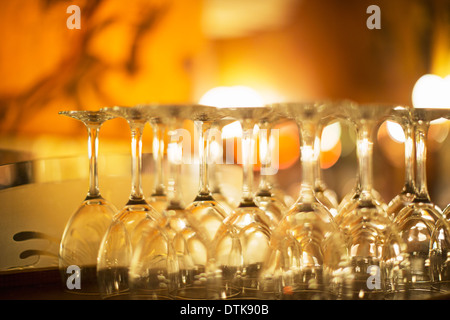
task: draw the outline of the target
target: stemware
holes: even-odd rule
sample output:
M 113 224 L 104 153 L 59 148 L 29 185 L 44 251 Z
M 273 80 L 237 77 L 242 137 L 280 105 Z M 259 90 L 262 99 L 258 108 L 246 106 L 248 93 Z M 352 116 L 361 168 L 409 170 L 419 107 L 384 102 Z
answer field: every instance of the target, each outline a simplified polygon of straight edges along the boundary
M 329 120 L 329 122 L 319 121 L 316 133 L 314 151 L 315 182 L 314 188 L 316 196 L 330 211 L 334 218 L 337 213 L 337 209 L 339 204 L 338 199 L 336 192 L 329 188 L 323 179 L 321 165 L 320 161 L 321 149 L 321 145 L 323 130 L 326 126 L 332 124 L 330 122 L 339 121 L 338 117 Z M 338 109 L 340 104 L 336 103 L 335 106 Z
M 254 200 L 257 205 L 270 216 L 274 218 L 274 222 L 277 223 L 282 217 L 287 209 L 287 206 L 280 195 L 274 193 L 273 186 L 271 179 L 278 171 L 278 155 L 275 148 L 275 140 L 279 140 L 279 136 L 273 126 L 279 118 L 279 114 L 272 112 L 269 116 L 261 118 L 258 122 L 259 130 L 259 150 L 261 167 L 260 172 L 260 182 L 254 197 Z
M 266 212 L 260 209 L 253 200 L 253 174 L 255 139 L 255 127 L 257 120 L 267 115 L 271 112 L 270 108 L 264 107 L 250 107 L 236 108 L 229 107 L 221 109 L 225 115 L 239 121 L 242 128 L 242 140 L 241 144 L 243 165 L 243 180 L 241 201 L 237 208 L 230 215 L 225 218 L 214 239 L 213 247 L 214 259 L 217 271 L 219 299 L 253 299 L 259 297 L 259 275 L 268 252 L 271 231 L 274 226 L 274 217 L 268 216 Z
M 208 106 L 197 105 L 192 109 L 196 111 L 186 114 L 186 118 L 194 121 L 194 125 L 198 144 L 199 174 L 199 185 L 198 192 L 194 200 L 185 208 L 198 223 L 206 231 L 211 242 L 227 214 L 221 205 L 215 199 L 212 195 L 209 185 L 209 174 L 208 169 L 210 162 L 210 149 L 213 136 L 217 139 L 221 132 L 214 129 L 213 124 L 222 117 L 217 108 Z
M 388 204 L 386 211 L 391 220 L 394 220 L 397 215 L 400 211 L 402 209 L 412 202 L 415 196 L 416 191 L 415 190 L 415 136 L 414 125 L 412 120 L 411 107 L 398 106 L 391 112 L 391 119 L 402 127 L 405 138 L 404 146 L 405 154 L 405 176 L 404 185 L 400 193 L 395 196 Z
M 403 239 L 407 246 L 407 251 L 411 257 L 411 292 L 413 296 L 422 297 L 422 293 L 428 295 L 433 293 L 432 280 L 432 272 L 433 268 L 430 269 L 430 255 L 432 255 L 434 264 L 441 260 L 445 262 L 447 257 L 440 256 L 448 252 L 449 238 L 449 230 L 442 211 L 437 205 L 432 202 L 428 191 L 426 169 L 427 147 L 427 135 L 429 126 L 431 121 L 441 118 L 445 115 L 445 109 L 413 109 L 412 114 L 415 129 L 416 149 L 416 193 L 413 201 L 399 212 L 394 221 Z
M 373 138 L 380 124 L 388 118 L 395 106 L 379 104 L 357 105 L 352 104 L 347 107 L 348 117 L 355 125 L 357 134 L 357 148 L 359 164 L 359 179 L 360 189 L 359 196 L 353 199 L 355 203 L 348 207 L 344 215 L 341 210 L 336 217 L 340 227 L 345 234 L 351 266 L 351 299 L 383 299 L 391 296 L 395 298 L 407 293 L 409 281 L 409 257 L 405 250 L 405 245 L 383 207 L 376 198 L 373 191 Z
M 133 251 L 141 235 L 136 229 L 139 223 L 147 218 L 157 221 L 161 218 L 161 214 L 147 202 L 144 196 L 142 185 L 142 135 L 146 124 L 149 118 L 148 112 L 142 106 L 126 107 L 117 106 L 102 109 L 107 113 L 126 120 L 129 125 L 131 133 L 131 190 L 128 202 L 114 217 L 112 222 L 103 238 L 98 254 L 97 267 L 97 272 L 101 293 L 104 298 L 111 298 L 120 297 L 120 295 L 129 293 L 128 278 L 128 273 Z
M 331 117 L 333 109 L 329 102 L 316 102 L 314 103 L 285 103 L 272 105 L 276 110 L 285 116 L 294 120 L 298 125 L 301 144 L 301 157 L 302 171 L 301 186 L 299 196 L 295 203 L 290 207 L 273 232 L 270 244 L 271 248 L 261 278 L 263 295 L 283 299 L 323 299 L 344 298 L 346 287 L 347 253 L 344 239 L 330 212 L 326 206 L 317 199 L 314 189 L 315 184 L 314 155 L 316 132 L 320 119 Z
M 223 139 L 222 135 L 223 129 L 226 125 L 230 123 L 230 119 L 220 118 L 212 124 L 211 130 L 214 132 L 219 132 L 221 136 L 215 135 L 211 135 L 214 139 L 209 141 L 210 144 L 209 149 L 209 169 L 208 167 L 209 175 L 209 179 L 211 187 L 211 193 L 214 200 L 222 207 L 224 211 L 227 216 L 231 214 L 234 208 L 234 206 L 227 195 L 223 192 L 223 184 L 221 183 L 223 175 L 222 168 L 219 164 L 223 164 L 223 155 L 220 149 L 221 147 L 223 151 Z
M 356 171 L 356 182 L 354 188 L 349 192 L 342 197 L 342 199 L 337 208 L 337 213 L 338 213 L 335 217 L 335 221 L 339 224 L 341 220 L 348 212 L 352 211 L 356 207 L 361 191 L 361 168 L 359 168 L 361 161 L 360 149 L 356 148 L 357 165 L 358 167 Z M 358 106 L 355 102 L 347 101 L 347 103 L 340 107 L 339 118 L 344 121 L 352 127 L 355 128 L 356 135 L 358 135 L 359 128 L 360 126 L 351 119 L 351 109 Z M 379 192 L 372 186 L 371 189 L 372 196 L 372 200 L 374 201 L 385 210 L 387 209 L 387 205 Z
M 77 292 L 85 294 L 98 294 L 99 291 L 97 286 L 96 269 L 97 254 L 103 237 L 112 220 L 113 215 L 117 212 L 113 204 L 103 198 L 99 189 L 97 156 L 98 154 L 98 137 L 100 129 L 103 123 L 115 117 L 102 112 L 96 111 L 62 111 L 58 113 L 80 121 L 87 127 L 88 137 L 89 179 L 89 189 L 84 200 L 75 212 L 73 213 L 65 227 L 60 244 L 59 257 L 59 265 L 65 288 L 70 273 L 67 273 L 67 268 L 74 265 L 80 267 L 81 287 L 77 290 L 72 290 L 69 292 Z
M 144 235 L 141 239 L 133 256 L 130 272 L 130 285 L 134 295 L 151 299 L 173 298 L 180 299 L 210 299 L 214 297 L 214 292 L 209 289 L 212 273 L 209 267 L 211 252 L 211 240 L 208 236 L 207 224 L 198 223 L 197 217 L 185 208 L 181 191 L 182 187 L 180 180 L 183 160 L 183 152 L 190 152 L 191 141 L 188 132 L 182 128 L 182 121 L 193 115 L 200 115 L 203 107 L 198 105 L 164 105 L 160 106 L 148 105 L 147 109 L 156 109 L 161 116 L 161 120 L 166 126 L 168 130 L 169 142 L 167 150 L 168 155 L 169 173 L 167 192 L 168 203 L 158 224 L 161 227 L 155 228 L 154 223 L 145 220 L 139 224 L 140 233 Z M 153 241 L 154 236 L 158 241 Z
M 370 154 L 369 158 L 372 159 L 373 143 L 373 135 L 378 129 L 378 127 L 392 115 L 393 110 L 399 106 L 389 105 L 360 105 L 350 102 L 340 107 L 340 117 L 343 117 L 350 125 L 354 127 L 356 134 L 356 151 L 357 163 L 356 182 L 354 188 L 343 197 L 337 208 L 337 213 L 334 218 L 337 224 L 340 225 L 347 215 L 352 213 L 358 205 L 361 196 L 362 188 L 362 179 L 367 177 L 361 174 L 373 171 L 371 166 L 369 169 L 360 167 L 365 163 L 363 157 L 367 156 L 365 152 L 367 148 L 359 142 L 363 141 L 370 145 Z M 387 205 L 379 193 L 372 184 L 372 177 L 371 175 L 370 188 L 366 192 L 371 192 L 371 201 L 383 210 L 387 211 Z M 372 166 L 372 160 L 369 165 Z M 380 118 L 376 118 L 378 114 Z
M 153 191 L 148 198 L 148 203 L 160 213 L 166 208 L 167 204 L 167 196 L 165 188 L 164 175 L 164 169 L 163 165 L 165 146 L 165 134 L 166 126 L 162 123 L 161 118 L 150 115 L 149 121 L 153 130 L 153 134 L 152 153 L 155 166 L 154 173 L 154 186 Z

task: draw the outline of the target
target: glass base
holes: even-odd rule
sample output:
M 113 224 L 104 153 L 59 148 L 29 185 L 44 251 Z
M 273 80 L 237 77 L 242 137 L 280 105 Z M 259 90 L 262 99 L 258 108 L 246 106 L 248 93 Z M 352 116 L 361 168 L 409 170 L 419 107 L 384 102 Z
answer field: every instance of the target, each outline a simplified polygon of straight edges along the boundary
M 102 270 L 98 271 L 97 275 L 98 277 L 98 283 L 102 298 L 105 299 L 120 299 L 125 297 L 129 297 L 128 274 L 128 268 L 123 267 L 119 268 L 114 268 Z
M 95 296 L 100 296 L 100 291 L 98 286 L 96 270 L 96 266 L 77 266 L 73 265 L 75 266 L 69 266 L 60 267 L 60 271 L 62 283 L 65 292 L 73 294 Z M 73 269 L 69 268 L 73 267 Z

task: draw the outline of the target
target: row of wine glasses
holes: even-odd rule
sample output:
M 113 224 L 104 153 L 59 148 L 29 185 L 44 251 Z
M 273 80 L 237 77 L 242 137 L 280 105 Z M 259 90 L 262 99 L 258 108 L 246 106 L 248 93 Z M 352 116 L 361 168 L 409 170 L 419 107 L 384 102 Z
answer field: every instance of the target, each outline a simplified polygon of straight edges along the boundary
M 261 107 L 221 108 L 199 105 L 146 105 L 104 108 L 98 111 L 68 111 L 63 114 L 82 121 L 88 129 L 91 170 L 89 191 L 82 208 L 90 205 L 91 211 L 86 213 L 76 212 L 66 226 L 60 248 L 60 267 L 64 282 L 68 281 L 67 268 L 72 265 L 80 266 L 82 282 L 98 277 L 92 286 L 83 286 L 84 292 L 99 290 L 103 298 L 122 298 L 126 295 L 139 299 L 382 299 L 391 298 L 406 299 L 426 297 L 449 290 L 450 272 L 447 255 L 450 245 L 449 208 L 443 212 L 431 202 L 426 185 L 426 134 L 431 120 L 449 116 L 449 109 L 416 109 L 404 106 L 376 104 L 362 105 L 347 101 L 305 103 L 277 103 Z M 113 118 L 123 118 L 129 123 L 131 134 L 132 184 L 128 203 L 120 211 L 116 211 L 99 195 L 96 160 L 99 129 L 102 123 Z M 339 203 L 335 193 L 322 181 L 319 160 L 322 128 L 335 121 L 348 121 L 354 127 L 357 138 L 357 182 L 353 190 Z M 373 140 L 380 124 L 387 120 L 397 121 L 405 130 L 405 186 L 399 195 L 386 205 L 373 185 Z M 233 121 L 239 121 L 242 128 L 242 196 L 238 205 L 234 208 L 217 188 L 210 186 L 211 147 L 214 140 L 214 129 L 220 129 Z M 298 125 L 302 171 L 299 196 L 290 207 L 277 194 L 270 180 L 270 170 L 273 163 L 274 124 L 291 119 Z M 182 201 L 180 176 L 183 156 L 189 153 L 191 140 L 181 128 L 184 120 L 193 120 L 198 140 L 199 182 L 197 197 L 187 206 Z M 149 122 L 154 131 L 153 154 L 156 166 L 154 190 L 150 197 L 144 197 L 141 180 L 143 128 Z M 254 192 L 253 164 L 258 140 L 261 171 L 259 188 Z M 163 152 L 167 152 L 168 178 L 165 185 L 162 166 Z M 167 149 L 164 144 L 164 133 L 168 135 Z M 256 124 L 261 129 L 257 140 Z

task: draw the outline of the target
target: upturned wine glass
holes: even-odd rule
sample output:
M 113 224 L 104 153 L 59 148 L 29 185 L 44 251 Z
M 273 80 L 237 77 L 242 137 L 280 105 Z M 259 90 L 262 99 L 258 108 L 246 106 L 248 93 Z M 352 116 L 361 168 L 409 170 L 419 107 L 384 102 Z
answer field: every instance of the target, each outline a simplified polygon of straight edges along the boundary
M 222 116 L 216 107 L 197 105 L 192 108 L 194 112 L 190 112 L 186 115 L 187 119 L 194 121 L 194 125 L 196 136 L 198 140 L 199 177 L 199 183 L 198 192 L 195 198 L 191 203 L 187 205 L 186 209 L 202 228 L 207 231 L 208 238 L 211 242 L 227 214 L 225 210 L 213 196 L 209 184 L 209 173 L 208 169 L 211 161 L 210 156 L 210 149 L 213 136 L 219 139 L 220 131 L 214 129 L 213 124 L 219 120 Z
M 243 176 L 242 197 L 239 205 L 224 221 L 222 225 L 218 230 L 213 244 L 214 260 L 217 270 L 219 299 L 254 299 L 259 297 L 259 281 L 260 273 L 268 252 L 271 231 L 275 226 L 273 217 L 268 216 L 266 212 L 262 210 L 256 205 L 253 195 L 253 172 L 255 145 L 255 132 L 254 128 L 258 120 L 271 112 L 270 108 L 264 107 L 256 107 L 230 108 L 221 108 L 226 117 L 240 121 L 242 129 L 242 140 L 241 144 L 243 165 Z
M 352 190 L 343 196 L 337 208 L 337 213 L 335 217 L 335 221 L 339 224 L 341 220 L 348 212 L 352 211 L 356 207 L 361 191 L 361 168 L 358 167 L 361 165 L 361 158 L 360 149 L 356 148 L 356 153 L 358 170 L 357 168 L 356 173 L 356 181 L 355 185 Z M 358 134 L 359 127 L 350 117 L 351 109 L 357 108 L 358 104 L 352 101 L 346 101 L 346 103 L 340 107 L 339 116 L 340 120 L 342 120 L 353 128 L 355 129 L 356 137 Z M 387 209 L 387 205 L 379 192 L 372 186 L 371 190 L 372 196 L 372 200 L 376 202 L 378 206 L 380 206 L 385 210 Z M 396 108 L 396 106 L 392 106 L 392 108 Z
M 411 294 L 413 298 L 420 298 L 433 293 L 432 279 L 434 276 L 434 282 L 438 283 L 436 275 L 432 275 L 439 269 L 442 269 L 442 264 L 447 260 L 447 256 L 449 241 L 448 237 L 449 235 L 448 225 L 440 208 L 432 202 L 428 191 L 426 169 L 427 147 L 427 135 L 429 126 L 431 121 L 445 116 L 445 109 L 415 109 L 411 111 L 414 124 L 416 148 L 416 193 L 413 201 L 399 212 L 394 221 L 399 231 L 402 238 L 407 246 L 407 251 L 411 257 Z M 434 267 L 430 270 L 431 258 L 432 255 Z M 441 261 L 441 267 L 435 267 Z
M 284 103 L 271 105 L 272 107 L 286 117 L 293 119 L 298 125 L 301 144 L 301 156 L 302 172 L 300 192 L 297 200 L 287 211 L 272 234 L 269 253 L 261 276 L 261 289 L 263 296 L 284 299 L 336 299 L 346 297 L 347 279 L 345 274 L 348 270 L 345 240 L 340 230 L 333 220 L 332 215 L 326 206 L 317 199 L 314 188 L 315 184 L 314 152 L 316 133 L 320 119 L 333 116 L 332 104 L 328 102 L 313 102 L 309 103 Z
M 148 105 L 147 109 L 152 111 L 156 108 L 168 130 L 169 142 L 167 150 L 168 155 L 169 175 L 167 187 L 167 195 L 168 203 L 158 224 L 161 228 L 155 228 L 154 223 L 147 221 L 141 222 L 137 227 L 143 235 L 135 250 L 130 269 L 130 285 L 133 295 L 140 298 L 157 299 L 171 298 L 176 299 L 211 299 L 215 296 L 214 291 L 209 288 L 214 273 L 209 268 L 211 253 L 211 240 L 208 236 L 207 224 L 200 223 L 190 210 L 185 209 L 181 190 L 182 186 L 180 180 L 183 161 L 183 152 L 190 152 L 191 141 L 187 131 L 182 128 L 182 121 L 187 119 L 192 115 L 198 114 L 203 106 L 191 105 Z M 151 242 L 154 237 L 159 241 Z
M 371 151 L 370 158 L 372 158 L 373 144 L 373 135 L 378 129 L 381 123 L 385 121 L 392 114 L 392 110 L 398 106 L 390 105 L 382 105 L 378 107 L 373 105 L 362 106 L 350 101 L 349 103 L 341 107 L 340 117 L 346 120 L 355 130 L 357 142 L 356 145 L 357 170 L 356 175 L 356 182 L 354 188 L 343 197 L 337 208 L 337 213 L 334 218 L 337 224 L 340 225 L 343 219 L 357 207 L 362 191 L 362 173 L 367 171 L 360 167 L 363 165 L 363 157 L 367 155 L 362 152 L 366 151 L 358 145 L 360 135 L 367 134 L 370 138 L 369 144 L 370 142 Z M 379 207 L 386 212 L 387 208 L 387 205 L 384 200 L 374 186 L 371 184 L 370 188 L 371 200 Z M 380 119 L 374 119 L 375 116 L 369 113 L 376 113 L 377 108 L 380 115 Z M 369 128 L 364 128 L 362 123 L 371 122 L 373 125 Z M 357 115 L 361 117 L 361 120 L 356 120 Z M 370 133 L 362 132 L 362 130 L 366 131 L 370 130 Z M 370 161 L 370 165 L 372 165 L 372 161 Z M 371 118 L 370 122 L 367 120 Z
M 359 166 L 360 191 L 358 196 L 344 214 L 341 210 L 336 217 L 345 235 L 351 266 L 350 278 L 352 279 L 351 292 L 351 299 L 383 299 L 392 297 L 397 298 L 407 294 L 409 282 L 409 270 L 410 262 L 406 247 L 395 226 L 389 218 L 384 208 L 374 196 L 373 187 L 373 138 L 380 124 L 388 118 L 395 106 L 379 104 L 358 105 L 352 104 L 347 107 L 347 117 L 354 123 L 357 134 L 357 147 Z
M 134 249 L 141 236 L 140 232 L 136 232 L 136 226 L 142 221 L 147 218 L 157 221 L 161 218 L 161 214 L 147 202 L 144 196 L 142 185 L 142 135 L 146 124 L 149 118 L 147 111 L 141 106 L 127 107 L 116 106 L 102 109 L 107 113 L 126 120 L 130 126 L 131 136 L 131 159 L 132 177 L 130 197 L 125 206 L 116 214 L 103 239 L 98 253 L 97 268 L 97 273 L 102 296 L 105 298 L 111 298 L 120 297 L 120 295 L 129 293 L 128 278 L 129 268 Z
M 402 209 L 412 202 L 416 194 L 415 183 L 415 135 L 414 124 L 412 118 L 412 108 L 405 106 L 398 106 L 393 110 L 390 118 L 401 126 L 403 130 L 405 138 L 404 146 L 405 154 L 405 176 L 404 185 L 400 193 L 395 196 L 389 203 L 386 212 L 393 221 L 401 209 Z
M 165 139 L 166 127 L 165 125 L 158 116 L 149 114 L 150 118 L 148 120 L 151 125 L 153 131 L 152 154 L 155 167 L 154 172 L 154 187 L 152 192 L 148 198 L 148 203 L 160 213 L 166 208 L 167 204 L 167 196 L 165 188 L 164 165 Z
M 84 200 L 75 212 L 73 213 L 65 227 L 60 244 L 59 257 L 59 266 L 65 287 L 71 273 L 66 272 L 68 267 L 74 265 L 80 268 L 81 288 L 69 291 L 86 294 L 99 294 L 97 283 L 96 270 L 97 254 L 103 237 L 112 220 L 112 218 L 117 211 L 113 204 L 103 198 L 100 192 L 99 186 L 97 157 L 98 153 L 98 137 L 101 126 L 105 122 L 115 117 L 100 111 L 63 111 L 58 114 L 67 116 L 80 121 L 86 126 L 88 135 L 89 177 L 89 187 L 88 192 Z

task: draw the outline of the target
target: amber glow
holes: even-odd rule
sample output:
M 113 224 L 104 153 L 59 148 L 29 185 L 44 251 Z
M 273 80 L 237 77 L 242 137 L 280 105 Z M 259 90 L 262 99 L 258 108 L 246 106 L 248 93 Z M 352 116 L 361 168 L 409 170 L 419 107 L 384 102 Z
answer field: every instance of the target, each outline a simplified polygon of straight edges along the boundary
M 94 109 L 114 105 L 130 105 L 149 102 L 188 102 L 191 95 L 191 82 L 189 65 L 205 39 L 201 29 L 201 11 L 202 1 L 132 1 L 125 5 L 120 0 L 94 2 L 77 0 L 69 2 L 80 7 L 82 15 L 81 30 L 69 30 L 66 25 L 68 3 L 61 1 L 30 0 L 25 4 L 18 2 L 5 2 L 0 13 L 0 33 L 3 45 L 0 51 L 0 68 L 2 75 L 0 82 L 0 94 L 2 102 L 1 132 L 25 135 L 33 135 L 42 133 L 76 135 L 83 135 L 85 130 L 74 122 L 62 121 L 58 114 L 59 110 Z M 117 120 L 102 131 L 102 137 L 122 137 L 123 127 Z
M 417 80 L 412 93 L 412 98 L 413 104 L 415 108 L 450 108 L 450 75 L 442 79 L 440 76 L 432 74 L 426 74 Z
M 238 86 L 232 86 L 228 87 L 224 86 L 215 87 L 206 92 L 201 98 L 199 102 L 203 104 L 222 108 L 227 107 L 258 107 L 263 106 L 265 102 L 260 94 L 255 90 L 249 87 L 240 85 Z

